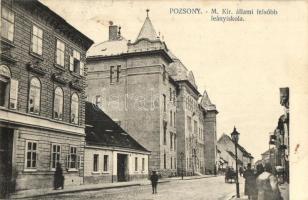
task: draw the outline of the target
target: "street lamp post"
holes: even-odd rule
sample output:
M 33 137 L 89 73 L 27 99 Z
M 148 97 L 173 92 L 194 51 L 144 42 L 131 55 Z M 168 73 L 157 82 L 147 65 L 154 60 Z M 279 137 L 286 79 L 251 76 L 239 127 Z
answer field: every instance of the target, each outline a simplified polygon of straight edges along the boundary
M 183 163 L 184 153 L 182 152 L 180 153 L 181 167 L 181 177 L 183 181 L 183 176 L 184 172 L 183 167 Z
M 236 130 L 235 126 L 234 129 L 232 133 L 231 134 L 232 140 L 235 144 L 235 149 L 236 165 L 236 192 L 237 198 L 240 198 L 239 189 L 238 171 L 238 163 L 237 148 L 239 137 L 240 133 L 236 131 Z

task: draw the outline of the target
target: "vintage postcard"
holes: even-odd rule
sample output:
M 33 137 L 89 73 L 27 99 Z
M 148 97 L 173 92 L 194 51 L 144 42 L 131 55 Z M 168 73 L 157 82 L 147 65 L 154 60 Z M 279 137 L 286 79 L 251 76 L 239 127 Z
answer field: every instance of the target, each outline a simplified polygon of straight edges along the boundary
M 147 200 L 151 199 L 240 200 L 307 200 L 308 138 L 308 5 L 307 1 L 182 1 L 178 0 L 156 1 L 134 0 L 1 0 L 0 115 L 0 199 L 100 199 Z

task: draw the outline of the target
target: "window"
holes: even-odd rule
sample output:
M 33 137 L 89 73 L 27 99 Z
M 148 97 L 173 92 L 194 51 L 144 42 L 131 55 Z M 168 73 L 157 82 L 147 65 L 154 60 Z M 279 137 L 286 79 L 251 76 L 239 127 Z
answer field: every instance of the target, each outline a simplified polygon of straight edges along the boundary
M 77 147 L 70 147 L 69 159 L 68 168 L 71 169 L 77 169 Z
M 61 146 L 57 144 L 52 144 L 51 159 L 51 168 L 54 169 L 56 168 L 57 163 L 61 162 L 60 161 L 61 147 Z
M 145 158 L 142 158 L 142 171 L 145 171 Z
M 119 64 L 117 67 L 117 82 L 119 82 L 121 70 L 121 66 Z
M 174 168 L 175 170 L 177 165 L 176 164 L 176 158 L 174 158 Z
M 163 163 L 164 165 L 164 169 L 166 169 L 166 153 L 164 153 L 164 158 L 162 159 L 164 159 Z
M 79 112 L 79 98 L 77 94 L 75 92 L 72 96 L 71 101 L 71 123 L 78 124 Z
M 14 33 L 14 13 L 10 10 L 5 7 L 2 6 L 1 13 L 1 36 L 4 38 L 8 40 L 13 41 Z
M 11 74 L 9 68 L 5 65 L 0 65 L 0 106 L 8 106 L 8 100 L 10 97 L 10 103 L 11 101 L 12 95 L 15 91 L 15 95 L 16 101 L 14 101 L 10 104 L 15 103 L 15 106 L 16 108 L 17 98 L 18 84 L 16 85 L 15 83 L 15 87 L 12 87 L 13 85 L 12 83 L 13 79 L 11 79 Z M 11 91 L 10 93 L 9 88 L 10 87 L 11 87 Z M 12 88 L 14 89 L 14 92 L 12 92 Z M 15 81 L 15 82 L 19 83 L 17 82 L 19 81 Z
M 104 155 L 104 166 L 103 171 L 106 172 L 109 170 L 108 167 L 108 163 L 109 163 L 108 159 L 108 155 Z
M 173 166 L 173 161 L 171 156 L 170 161 L 170 167 L 172 170 Z
M 173 116 L 171 109 L 170 111 L 170 127 L 171 127 L 173 122 L 172 119 L 172 114 Z
M 32 78 L 30 82 L 29 96 L 28 109 L 29 113 L 39 114 L 40 110 L 40 99 L 41 85 L 40 81 L 36 78 Z
M 96 97 L 96 105 L 100 107 L 101 107 L 101 97 L 102 96 L 98 95 Z
M 65 44 L 59 40 L 57 40 L 56 55 L 56 64 L 61 65 L 59 66 L 64 66 L 64 56 L 65 48 Z
M 163 82 L 167 81 L 166 80 L 166 69 L 164 64 L 163 67 L 163 73 L 162 74 L 163 78 Z
M 173 148 L 173 133 L 170 132 L 170 150 L 174 149 Z
M 138 171 L 138 157 L 135 157 L 135 171 Z
M 174 142 L 174 146 L 173 144 L 174 150 L 176 150 L 176 135 L 174 133 L 174 140 L 173 138 Z
M 39 55 L 42 55 L 42 51 L 43 43 L 42 45 L 43 37 L 43 30 L 39 28 L 35 25 L 33 25 L 32 34 L 32 41 L 31 41 L 32 43 L 31 48 L 32 52 L 33 52 Z
M 110 66 L 110 83 L 113 83 L 113 74 L 114 74 L 113 70 L 114 66 Z
M 196 134 L 197 136 L 198 132 L 198 125 L 196 120 L 194 120 L 194 134 Z
M 99 165 L 98 167 L 99 155 L 98 154 L 94 154 L 93 157 L 93 172 L 98 172 L 98 171 Z
M 188 129 L 191 133 L 192 129 L 192 124 L 191 117 L 187 116 L 187 123 Z
M 163 107 L 165 113 L 166 111 L 166 96 L 167 95 L 163 94 Z
M 70 56 L 70 71 L 71 71 L 78 74 L 79 73 L 80 75 L 84 75 L 84 63 L 81 62 L 81 59 L 80 52 L 79 52 L 75 50 L 73 50 L 73 54 L 74 55 Z
M 174 122 L 173 123 L 174 127 L 176 127 L 175 123 L 176 123 L 175 119 L 176 120 L 175 116 L 176 118 L 175 113 L 176 112 L 173 113 L 174 117 L 173 118 Z
M 169 88 L 169 94 L 170 92 L 169 97 L 169 101 L 172 101 L 172 88 Z
M 37 142 L 29 141 L 27 141 L 26 146 L 26 168 L 29 169 L 36 169 L 37 165 Z
M 175 105 L 176 101 L 176 91 L 174 89 L 173 94 L 173 102 Z
M 58 86 L 55 90 L 54 97 L 54 119 L 62 120 L 63 118 L 63 90 L 59 87 Z
M 167 124 L 164 120 L 163 123 L 163 144 L 166 145 L 166 135 L 167 129 L 166 131 L 167 127 Z

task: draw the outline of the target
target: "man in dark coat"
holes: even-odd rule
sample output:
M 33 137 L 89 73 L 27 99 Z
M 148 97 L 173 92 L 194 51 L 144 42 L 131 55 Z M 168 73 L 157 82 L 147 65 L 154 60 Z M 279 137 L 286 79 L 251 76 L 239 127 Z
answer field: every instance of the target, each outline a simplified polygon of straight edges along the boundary
M 60 163 L 58 162 L 56 165 L 56 170 L 54 176 L 54 188 L 55 190 L 60 187 L 63 189 L 64 189 L 64 180 L 63 171 Z
M 245 189 L 244 194 L 247 195 L 249 200 L 253 200 L 255 199 L 257 195 L 256 184 L 256 177 L 253 170 L 252 171 L 251 166 L 250 162 L 247 166 L 247 169 L 244 171 L 243 176 L 245 179 Z
M 157 176 L 156 171 L 152 171 L 152 175 L 150 177 L 151 182 L 152 186 L 152 194 L 157 193 L 157 189 L 158 179 L 158 174 Z

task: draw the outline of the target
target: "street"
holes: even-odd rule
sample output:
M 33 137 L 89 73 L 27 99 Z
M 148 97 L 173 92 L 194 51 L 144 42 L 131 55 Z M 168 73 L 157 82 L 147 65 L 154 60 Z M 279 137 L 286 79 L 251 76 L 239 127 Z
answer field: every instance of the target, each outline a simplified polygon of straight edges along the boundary
M 153 199 L 157 200 L 174 199 L 197 200 L 201 199 L 208 200 L 221 200 L 230 199 L 231 196 L 235 194 L 235 183 L 225 183 L 223 175 L 222 176 L 214 177 L 200 179 L 188 180 L 175 180 L 170 182 L 162 183 L 158 185 L 158 194 L 152 194 L 151 187 L 150 185 L 137 186 L 131 187 L 103 190 L 95 191 L 83 192 L 58 195 L 35 198 L 33 199 L 95 199 L 108 200 L 112 199 L 139 200 L 149 200 Z

